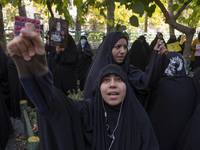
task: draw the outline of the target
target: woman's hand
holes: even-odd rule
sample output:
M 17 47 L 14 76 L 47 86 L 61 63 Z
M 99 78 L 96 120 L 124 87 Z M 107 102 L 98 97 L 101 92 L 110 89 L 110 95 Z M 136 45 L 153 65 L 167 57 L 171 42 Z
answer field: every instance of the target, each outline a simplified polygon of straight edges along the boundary
M 19 77 L 29 77 L 35 75 L 41 75 L 47 72 L 48 70 L 46 58 L 45 53 L 44 43 L 41 40 L 36 31 L 36 29 L 34 25 L 31 23 L 29 22 L 25 24 L 25 28 L 22 28 L 21 31 L 20 35 L 16 37 L 11 41 L 7 44 L 8 52 L 9 52 L 17 67 Z
M 12 41 L 9 42 L 7 47 L 9 52 L 11 56 L 15 56 L 16 55 L 22 58 L 26 61 L 30 61 L 36 54 L 39 55 L 44 55 L 45 53 L 44 43 L 42 42 L 37 33 L 36 30 L 35 26 L 32 23 L 28 22 L 25 24 L 25 28 L 22 28 L 20 32 L 21 32 L 19 36 L 15 37 Z
M 167 54 L 168 52 L 168 51 L 166 47 L 164 42 L 163 41 L 163 40 L 158 39 L 156 44 L 154 48 L 154 50 L 157 50 L 158 52 L 158 54 Z

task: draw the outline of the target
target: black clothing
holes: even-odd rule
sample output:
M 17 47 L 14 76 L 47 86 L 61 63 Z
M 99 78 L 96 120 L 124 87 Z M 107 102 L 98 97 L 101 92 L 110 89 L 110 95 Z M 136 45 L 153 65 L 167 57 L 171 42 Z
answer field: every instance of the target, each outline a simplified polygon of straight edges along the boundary
M 6 144 L 9 138 L 9 134 L 10 136 L 13 132 L 13 128 L 9 117 L 10 117 L 7 107 L 5 103 L 9 104 L 10 100 L 9 93 L 8 76 L 7 71 L 7 61 L 8 59 L 1 46 L 0 47 L 0 82 L 0 150 L 5 150 Z
M 194 111 L 196 103 L 196 93 L 192 78 L 187 76 L 187 71 L 185 63 L 183 57 L 177 52 L 171 52 L 167 54 L 167 55 L 170 60 L 169 66 L 166 69 L 164 75 L 160 80 L 158 84 L 153 88 L 152 88 L 148 98 L 147 108 L 146 109 L 157 137 L 160 148 L 160 150 L 175 150 L 179 139 Z
M 56 52 L 55 47 L 52 46 L 48 43 L 45 44 L 45 49 L 47 58 L 47 62 L 48 62 L 49 56 L 50 53 L 54 51 L 55 52 Z
M 143 71 L 145 71 L 145 69 L 147 65 L 147 54 L 142 44 L 139 40 L 135 40 L 132 45 L 131 49 L 129 50 L 128 54 L 130 58 L 130 64 L 134 65 L 133 66 L 138 68 L 142 70 Z
M 84 85 L 86 74 L 92 62 L 93 53 L 89 43 L 87 41 L 83 48 L 81 45 L 81 43 L 78 44 L 77 47 L 79 60 L 78 61 L 77 70 L 78 80 L 80 80 L 80 90 L 82 91 L 84 89 Z M 85 51 L 82 51 L 83 50 Z
M 38 113 L 38 120 L 39 132 L 41 143 L 41 148 L 51 150 L 61 150 L 65 149 L 76 150 L 107 150 L 110 146 L 110 150 L 158 150 L 159 148 L 155 135 L 149 120 L 145 111 L 136 98 L 129 84 L 125 72 L 117 65 L 110 64 L 100 72 L 94 87 L 94 99 L 89 99 L 78 101 L 73 101 L 64 95 L 61 91 L 56 88 L 53 88 L 53 92 L 50 91 L 46 93 L 51 85 L 49 85 L 47 89 L 41 88 L 46 84 L 48 79 L 45 79 L 48 75 L 26 78 L 21 81 L 30 96 L 37 106 L 37 101 L 44 104 L 40 99 L 35 99 L 34 96 L 40 92 L 40 96 L 47 101 L 51 102 L 47 99 L 46 94 L 52 93 L 53 97 L 48 97 L 54 100 L 48 105 L 50 106 L 48 110 L 42 113 Z M 115 108 L 111 107 L 108 105 L 104 106 L 104 101 L 102 98 L 100 91 L 101 80 L 108 74 L 114 74 L 120 77 L 126 85 L 126 95 L 119 107 Z M 26 86 L 28 81 L 34 81 L 37 86 L 34 90 L 31 86 Z M 115 130 L 107 131 L 107 125 L 115 128 Z M 111 120 L 109 119 L 114 116 L 114 124 L 110 124 Z M 106 118 L 109 118 L 107 124 Z M 110 136 L 107 135 L 111 132 Z
M 151 53 L 153 51 L 158 39 L 158 34 L 163 34 L 159 32 L 158 32 L 156 36 L 152 42 L 151 41 L 150 48 Z M 166 43 L 164 39 L 162 39 L 165 44 L 166 48 L 167 48 L 167 47 Z
M 150 63 L 145 72 L 143 72 L 139 69 L 130 65 L 129 59 L 129 55 L 127 54 L 124 59 L 123 63 L 119 64 L 118 64 L 123 70 L 127 75 L 128 77 L 129 82 L 134 91 L 137 92 L 137 97 L 148 93 L 151 86 L 158 82 L 164 71 L 168 63 L 167 57 L 164 55 L 159 55 L 157 51 L 155 50 L 154 50 L 151 57 Z M 110 32 L 105 38 L 98 50 L 98 53 L 94 59 L 90 67 L 85 84 L 84 91 L 84 99 L 91 98 L 92 98 L 92 91 L 94 83 L 99 73 L 102 68 L 109 64 L 117 64 L 114 60 L 112 53 L 112 50 L 114 46 L 119 39 L 124 38 L 127 40 L 126 36 L 122 33 L 118 32 Z M 143 98 L 140 98 L 140 100 L 143 104 Z
M 8 73 L 8 74 L 10 97 L 10 104 L 11 106 L 10 111 L 10 115 L 15 118 L 17 117 L 19 118 L 21 117 L 20 106 L 20 101 L 23 100 L 27 100 L 28 106 L 34 108 L 34 106 L 28 97 L 23 88 L 19 80 L 19 78 L 18 74 L 17 69 L 14 62 L 10 57 L 7 63 Z
M 56 53 L 56 48 L 54 47 L 52 47 L 50 52 L 49 53 L 47 57 L 47 60 L 48 66 L 51 72 L 53 73 L 56 63 L 55 56 L 56 58 L 57 51 Z
M 177 147 L 177 150 L 199 150 L 200 144 L 200 128 L 199 130 L 200 124 L 200 107 L 199 103 L 200 99 L 200 67 L 198 67 L 195 71 L 194 75 L 193 76 L 194 86 L 195 84 L 197 95 L 197 106 L 194 113 L 191 118 L 184 131 L 183 134 L 182 134 Z
M 15 118 L 18 117 L 20 118 L 21 113 L 20 112 L 20 100 L 22 100 L 21 97 L 20 90 L 22 87 L 21 88 L 21 83 L 20 83 L 18 74 L 17 69 L 15 65 L 13 60 L 10 57 L 7 63 L 8 73 L 9 84 L 10 96 L 11 112 L 11 116 Z
M 55 58 L 56 63 L 53 72 L 53 80 L 54 84 L 57 88 L 61 90 L 67 95 L 69 94 L 68 91 L 71 90 L 69 91 L 73 92 L 73 90 L 77 91 L 77 71 L 76 66 L 78 62 L 78 57 L 77 48 L 75 43 L 71 35 L 68 34 L 68 45 L 63 52 L 58 53 L 60 54 L 55 54 Z
M 175 35 L 171 35 L 168 41 L 167 40 L 167 44 L 173 43 L 177 42 L 176 37 Z
M 145 36 L 142 35 L 137 39 L 140 40 L 146 52 L 147 58 L 146 62 L 147 60 L 147 64 L 148 64 L 151 56 L 151 52 L 149 43 L 146 41 Z

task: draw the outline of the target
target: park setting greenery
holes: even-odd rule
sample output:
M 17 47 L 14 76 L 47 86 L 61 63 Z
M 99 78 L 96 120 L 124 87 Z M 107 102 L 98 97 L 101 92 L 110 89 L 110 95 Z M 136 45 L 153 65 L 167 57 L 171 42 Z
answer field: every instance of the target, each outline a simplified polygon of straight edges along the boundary
M 175 30 L 186 35 L 187 39 L 183 56 L 187 61 L 189 57 L 190 51 L 190 45 L 192 41 L 197 28 L 199 25 L 199 10 L 200 0 L 72 0 L 29 0 L 29 2 L 33 2 L 37 8 L 35 11 L 42 16 L 44 20 L 48 21 L 49 17 L 55 17 L 55 13 L 59 13 L 60 17 L 69 20 L 70 26 L 68 26 L 72 28 L 76 31 L 81 31 L 87 23 L 90 25 L 89 30 L 94 31 L 101 31 L 106 29 L 107 34 L 112 31 L 120 31 L 124 32 L 128 36 L 130 31 L 134 31 L 142 33 L 148 33 L 148 28 L 153 27 L 158 27 L 157 30 L 167 27 L 169 35 L 175 34 Z M 0 31 L 1 35 L 0 40 L 1 45 L 6 49 L 5 35 L 4 30 L 4 25 L 14 21 L 14 16 L 18 15 L 26 17 L 26 8 L 28 4 L 23 0 L 1 0 L 0 5 Z M 77 15 L 76 19 L 73 19 L 69 12 L 69 8 L 73 5 L 77 8 Z M 6 20 L 3 20 L 3 10 L 6 6 L 7 10 L 6 16 L 7 14 Z

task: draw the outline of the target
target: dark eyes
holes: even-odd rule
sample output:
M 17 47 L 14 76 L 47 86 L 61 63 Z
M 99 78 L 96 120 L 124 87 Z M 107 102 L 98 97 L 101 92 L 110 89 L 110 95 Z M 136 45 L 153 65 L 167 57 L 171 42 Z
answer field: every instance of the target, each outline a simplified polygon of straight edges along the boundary
M 117 45 L 115 46 L 114 47 L 114 48 L 119 49 L 123 46 L 125 50 L 126 48 L 127 50 L 127 45 L 122 46 L 124 45 Z
M 104 82 L 108 82 L 112 79 L 110 78 L 105 78 L 101 81 Z M 121 81 L 122 81 L 120 77 L 116 77 L 118 78 L 113 79 L 118 82 Z

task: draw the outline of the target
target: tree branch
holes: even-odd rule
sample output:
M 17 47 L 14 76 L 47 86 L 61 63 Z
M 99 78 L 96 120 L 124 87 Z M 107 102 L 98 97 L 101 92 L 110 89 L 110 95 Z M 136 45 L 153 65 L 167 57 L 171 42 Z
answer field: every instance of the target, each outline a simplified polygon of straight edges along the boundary
M 51 1 L 47 1 L 47 7 L 51 15 L 51 17 L 55 18 L 54 17 L 54 16 L 51 6 Z
M 154 0 L 155 2 L 159 7 L 163 13 L 167 21 L 168 20 L 171 18 L 168 12 L 160 0 Z
M 186 7 L 192 0 L 187 0 L 187 3 L 186 1 L 178 11 L 174 17 L 175 20 L 179 17 L 182 12 Z

